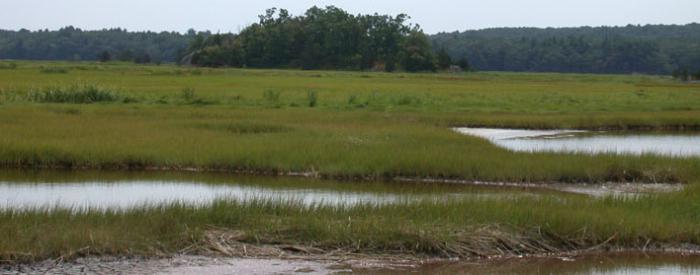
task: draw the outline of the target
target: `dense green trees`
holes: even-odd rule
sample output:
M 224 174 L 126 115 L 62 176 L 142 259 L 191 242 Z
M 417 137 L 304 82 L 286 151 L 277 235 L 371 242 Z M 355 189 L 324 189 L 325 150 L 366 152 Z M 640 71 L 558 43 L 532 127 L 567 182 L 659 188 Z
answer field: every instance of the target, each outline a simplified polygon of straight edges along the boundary
M 682 69 L 677 69 L 672 71 L 672 74 L 673 78 L 678 79 L 684 81 L 692 81 L 690 80 L 696 81 L 700 81 L 700 69 L 694 72 L 689 71 L 686 67 Z
M 452 59 L 451 57 L 444 47 L 437 52 L 437 61 L 438 67 L 442 69 L 446 69 L 450 67 L 452 64 Z
M 108 50 L 107 52 L 106 50 L 100 53 L 97 58 L 100 62 L 107 62 L 111 61 L 111 55 Z
M 435 60 L 430 41 L 418 26 L 405 23 L 408 17 L 402 14 L 394 17 L 383 15 L 353 15 L 336 7 L 330 6 L 324 8 L 312 7 L 302 16 L 292 16 L 285 10 L 270 9 L 259 17 L 259 22 L 244 29 L 237 35 L 228 34 L 197 37 L 190 46 L 192 64 L 206 66 L 238 66 L 265 68 L 341 69 L 350 69 L 363 70 L 370 69 L 388 71 L 399 69 L 410 71 L 435 71 Z
M 270 9 L 259 17 L 259 22 L 251 25 L 237 34 L 215 34 L 191 30 L 184 34 L 172 32 L 128 32 L 122 29 L 109 29 L 98 31 L 84 31 L 70 26 L 56 31 L 12 31 L 0 30 L 0 59 L 83 60 L 151 62 L 182 61 L 196 65 L 216 67 L 292 68 L 315 69 L 435 71 L 448 69 L 452 65 L 458 65 L 466 70 L 513 71 L 674 74 L 679 79 L 700 79 L 700 24 L 609 27 L 551 28 L 501 28 L 440 34 L 426 36 L 417 25 L 407 24 L 408 16 L 401 14 L 396 16 L 380 15 L 352 15 L 341 9 L 332 6 L 324 8 L 312 7 L 301 16 L 292 16 L 286 10 Z
M 613 27 L 549 28 L 545 29 L 533 28 L 503 28 L 455 33 L 441 33 L 431 37 L 435 47 L 445 48 L 453 58 L 467 57 L 473 67 L 480 70 L 509 71 L 589 72 L 594 73 L 637 73 L 668 74 L 677 69 L 700 70 L 700 24 L 689 24 L 684 26 L 670 25 L 658 25 Z
M 401 53 L 399 57 L 403 69 L 413 72 L 418 71 L 435 70 L 435 61 L 431 47 L 430 42 L 425 34 L 417 30 L 413 30 L 402 42 Z
M 123 29 L 108 29 L 96 31 L 85 31 L 69 26 L 56 31 L 43 30 L 33 31 L 24 30 L 16 31 L 0 30 L 0 59 L 56 60 L 103 60 L 105 51 L 113 59 L 125 61 L 133 61 L 138 57 L 140 62 L 149 59 L 154 62 L 177 60 L 196 34 L 192 32 L 183 35 L 175 32 L 129 32 Z M 201 33 L 205 36 L 209 33 Z M 145 58 L 147 54 L 149 58 Z

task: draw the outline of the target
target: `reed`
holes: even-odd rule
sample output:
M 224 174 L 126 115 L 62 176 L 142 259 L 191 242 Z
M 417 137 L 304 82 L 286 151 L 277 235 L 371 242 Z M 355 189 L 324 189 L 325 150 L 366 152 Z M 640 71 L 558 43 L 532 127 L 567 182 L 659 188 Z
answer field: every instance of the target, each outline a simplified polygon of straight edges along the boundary
M 523 182 L 555 181 L 576 183 L 585 182 L 687 182 L 699 178 L 700 158 L 672 158 L 649 155 L 637 156 L 595 155 L 548 153 L 527 154 L 510 152 L 492 145 L 484 140 L 459 134 L 449 129 L 449 124 L 438 119 L 411 113 L 389 113 L 366 110 L 343 111 L 320 108 L 237 108 L 183 105 L 150 107 L 137 104 L 97 104 L 40 106 L 7 104 L 1 108 L 0 139 L 0 166 L 34 168 L 93 169 L 142 169 L 153 168 L 243 171 L 262 174 L 275 174 L 312 172 L 321 177 L 353 179 L 358 178 L 390 179 L 396 177 L 451 178 L 474 180 Z
M 42 89 L 34 90 L 30 90 L 26 96 L 27 100 L 32 102 L 47 103 L 61 103 L 84 104 L 103 102 L 114 102 L 124 99 L 124 97 L 115 92 L 93 84 L 74 84 L 66 87 L 49 87 Z
M 409 202 L 387 205 L 364 204 L 347 207 L 320 205 L 307 205 L 293 201 L 254 200 L 244 203 L 233 201 L 219 201 L 208 207 L 193 207 L 177 204 L 146 206 L 124 211 L 78 210 L 47 208 L 12 211 L 0 209 L 0 261 L 33 261 L 61 257 L 65 259 L 88 255 L 166 255 L 180 252 L 243 255 L 242 245 L 248 245 L 247 256 L 254 256 L 260 247 L 282 251 L 291 246 L 299 252 L 322 254 L 329 251 L 367 254 L 388 254 L 410 256 L 466 257 L 507 256 L 563 252 L 585 249 L 645 248 L 667 248 L 700 243 L 697 200 L 699 188 L 692 188 L 682 193 L 636 198 L 609 198 L 597 199 L 578 196 L 544 195 L 540 197 L 519 197 L 509 200 L 490 198 L 463 200 Z
M 516 153 L 495 147 L 487 141 L 455 133 L 449 127 L 466 126 L 537 128 L 700 130 L 700 86 L 657 76 L 503 73 L 427 74 L 227 69 L 183 69 L 170 66 L 137 66 L 121 63 L 17 62 L 17 68 L 0 71 L 0 167 L 84 169 L 172 169 L 217 170 L 264 174 L 304 173 L 310 176 L 347 179 L 440 178 L 488 181 L 589 183 L 594 182 L 677 182 L 687 184 L 686 192 L 638 198 L 616 198 L 554 197 L 407 203 L 387 206 L 361 205 L 345 208 L 319 205 L 308 207 L 295 202 L 258 201 L 247 204 L 222 200 L 209 207 L 197 208 L 177 204 L 133 209 L 126 212 L 58 209 L 0 210 L 0 261 L 26 261 L 87 255 L 160 255 L 164 253 L 216 251 L 233 254 L 237 245 L 301 245 L 315 249 L 370 253 L 399 253 L 439 256 L 465 256 L 563 251 L 604 246 L 625 247 L 700 245 L 698 206 L 700 171 L 700 158 L 673 158 L 650 155 L 596 155 L 545 153 Z M 41 73 L 41 68 L 62 67 L 71 73 Z M 83 87 L 74 83 L 94 83 Z

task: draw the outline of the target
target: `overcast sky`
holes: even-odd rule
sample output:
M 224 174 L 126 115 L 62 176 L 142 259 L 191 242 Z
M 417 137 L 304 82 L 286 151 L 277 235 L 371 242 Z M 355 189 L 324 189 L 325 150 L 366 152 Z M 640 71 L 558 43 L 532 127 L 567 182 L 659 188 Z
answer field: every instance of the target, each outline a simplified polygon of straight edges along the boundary
M 545 27 L 618 25 L 635 24 L 683 24 L 700 21 L 700 0 L 461 0 L 432 0 L 428 1 L 408 0 L 348 0 L 326 1 L 296 0 L 251 0 L 245 1 L 225 0 L 23 0 L 0 0 L 0 29 L 56 29 L 69 25 L 85 29 L 98 29 L 116 27 L 126 28 L 130 30 L 175 31 L 183 32 L 190 28 L 220 32 L 236 32 L 247 25 L 257 21 L 257 16 L 270 7 L 282 7 L 297 15 L 314 5 L 322 6 L 334 5 L 353 13 L 410 14 L 413 23 L 419 23 L 427 33 L 458 30 L 524 26 Z

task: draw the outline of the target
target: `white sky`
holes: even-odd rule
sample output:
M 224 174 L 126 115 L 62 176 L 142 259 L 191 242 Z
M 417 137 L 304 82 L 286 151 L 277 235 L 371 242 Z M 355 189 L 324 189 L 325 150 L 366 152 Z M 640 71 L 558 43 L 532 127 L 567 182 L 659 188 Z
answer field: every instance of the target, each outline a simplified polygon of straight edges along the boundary
M 546 27 L 618 25 L 635 24 L 683 24 L 700 21 L 700 0 L 486 0 L 469 0 L 459 1 L 437 0 L 426 1 L 408 0 L 347 0 L 325 1 L 297 0 L 259 0 L 255 1 L 223 0 L 201 0 L 197 1 L 173 0 L 0 0 L 0 29 L 56 29 L 69 25 L 85 29 L 96 29 L 120 27 L 132 30 L 173 31 L 183 32 L 190 28 L 220 32 L 236 32 L 247 25 L 257 21 L 257 15 L 262 14 L 267 7 L 279 7 L 288 9 L 294 15 L 300 14 L 313 5 L 323 6 L 334 5 L 353 13 L 410 14 L 413 23 L 419 23 L 427 33 L 495 27 L 517 27 L 521 26 Z

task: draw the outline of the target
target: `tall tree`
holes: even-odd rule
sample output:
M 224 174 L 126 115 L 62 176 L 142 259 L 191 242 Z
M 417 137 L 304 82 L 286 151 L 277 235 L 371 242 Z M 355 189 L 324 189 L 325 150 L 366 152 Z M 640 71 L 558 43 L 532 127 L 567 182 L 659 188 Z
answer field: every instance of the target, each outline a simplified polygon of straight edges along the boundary
M 426 35 L 417 30 L 413 30 L 402 44 L 401 64 L 404 69 L 411 72 L 424 71 L 435 71 L 435 62 L 430 43 Z
M 111 61 L 111 55 L 108 51 L 104 51 L 99 54 L 98 59 L 101 62 L 107 62 Z
M 406 23 L 408 16 L 401 14 L 394 17 L 385 15 L 353 15 L 332 5 L 324 8 L 312 7 L 300 16 L 292 16 L 284 9 L 268 9 L 264 14 L 259 16 L 259 22 L 247 27 L 236 36 L 229 35 L 226 40 L 216 35 L 195 38 L 189 48 L 192 54 L 192 64 L 204 66 L 232 66 L 316 69 L 357 69 L 380 68 L 387 71 L 392 71 L 398 68 L 414 70 L 429 70 L 433 68 L 433 57 L 430 43 L 420 28 Z M 230 55 L 240 56 L 240 58 L 226 59 Z
M 470 71 L 471 69 L 471 67 L 467 57 L 463 56 L 463 58 L 462 56 L 458 62 L 458 67 L 459 65 L 461 69 L 465 71 Z
M 452 64 L 452 59 L 443 46 L 438 52 L 437 55 L 437 59 L 438 67 L 441 69 L 448 69 Z

